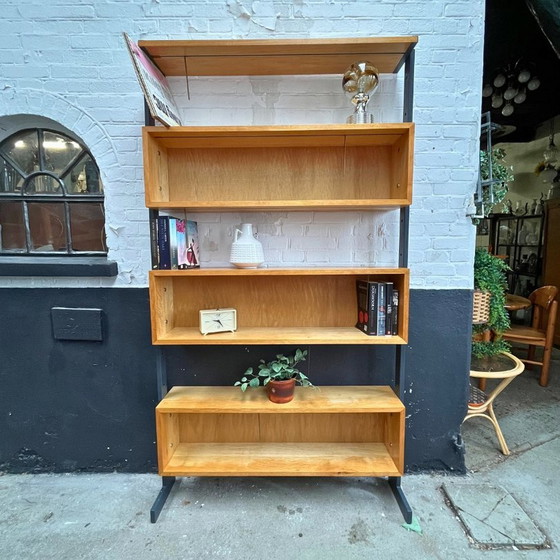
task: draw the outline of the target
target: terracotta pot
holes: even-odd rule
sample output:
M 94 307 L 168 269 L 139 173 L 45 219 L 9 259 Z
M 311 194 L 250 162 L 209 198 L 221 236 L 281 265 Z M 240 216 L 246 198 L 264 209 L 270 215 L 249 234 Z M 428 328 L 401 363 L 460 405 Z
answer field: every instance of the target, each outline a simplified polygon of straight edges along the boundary
M 266 390 L 268 397 L 270 401 L 279 404 L 290 402 L 294 398 L 295 383 L 295 379 L 287 379 L 285 380 L 272 380 L 267 383 Z

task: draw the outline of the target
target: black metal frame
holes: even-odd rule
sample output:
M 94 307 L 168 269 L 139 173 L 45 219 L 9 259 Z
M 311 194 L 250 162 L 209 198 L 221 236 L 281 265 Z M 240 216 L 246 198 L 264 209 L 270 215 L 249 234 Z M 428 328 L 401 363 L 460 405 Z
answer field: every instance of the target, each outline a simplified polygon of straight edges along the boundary
M 412 122 L 413 112 L 413 96 L 414 74 L 415 53 L 413 44 L 404 57 L 405 74 L 404 81 L 403 122 Z M 400 209 L 399 256 L 399 267 L 408 267 L 409 206 Z M 401 477 L 387 477 L 387 481 L 404 518 L 406 524 L 412 523 L 412 510 L 401 486 Z M 175 483 L 177 477 L 162 476 L 162 487 L 150 511 L 150 520 L 152 524 L 156 522 Z M 406 347 L 399 344 L 396 348 L 395 365 L 395 391 L 402 402 L 404 397 L 404 391 Z M 158 399 L 161 400 L 167 392 L 167 374 L 163 349 L 158 348 L 156 369 L 158 386 Z M 145 126 L 154 126 L 154 120 L 150 113 L 148 105 L 144 101 L 145 117 Z M 150 211 L 150 218 L 157 217 L 159 211 Z
M 412 122 L 413 118 L 413 94 L 415 53 L 414 48 L 411 48 L 405 57 L 405 67 L 403 113 L 403 122 Z M 409 217 L 409 206 L 400 209 L 399 256 L 399 267 L 408 267 Z M 406 345 L 400 345 L 396 347 L 395 366 L 395 389 L 401 401 L 404 401 L 406 353 Z M 401 485 L 401 477 L 388 477 L 388 482 L 407 525 L 412 523 L 412 510 L 405 495 Z

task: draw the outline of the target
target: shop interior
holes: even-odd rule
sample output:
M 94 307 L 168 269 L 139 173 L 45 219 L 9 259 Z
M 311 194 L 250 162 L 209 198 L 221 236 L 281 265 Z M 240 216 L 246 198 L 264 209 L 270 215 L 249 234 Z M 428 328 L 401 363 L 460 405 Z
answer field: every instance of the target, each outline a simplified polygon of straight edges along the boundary
M 508 292 L 526 297 L 536 288 L 548 284 L 560 285 L 553 263 L 560 254 L 560 240 L 553 232 L 554 218 L 559 219 L 560 181 L 560 100 L 557 93 L 557 85 L 560 72 L 560 33 L 552 15 L 542 10 L 548 6 L 554 10 L 553 3 L 541 1 L 511 2 L 504 0 L 488 0 L 486 8 L 486 20 L 482 112 L 488 114 L 492 124 L 492 150 L 497 151 L 511 178 L 507 183 L 507 192 L 502 201 L 490 206 L 488 217 L 480 220 L 477 229 L 476 245 L 489 248 L 491 253 L 503 257 L 512 270 L 508 274 Z

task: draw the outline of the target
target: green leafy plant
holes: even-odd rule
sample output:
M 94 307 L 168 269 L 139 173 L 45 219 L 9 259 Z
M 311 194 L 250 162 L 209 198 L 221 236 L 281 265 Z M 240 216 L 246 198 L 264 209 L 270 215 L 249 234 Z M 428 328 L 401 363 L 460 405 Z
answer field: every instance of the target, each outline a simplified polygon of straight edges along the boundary
M 272 380 L 280 380 L 295 379 L 297 384 L 304 386 L 313 386 L 306 375 L 299 370 L 296 366 L 300 362 L 304 361 L 307 356 L 308 352 L 297 349 L 293 356 L 285 356 L 282 354 L 277 354 L 276 359 L 268 362 L 261 359 L 256 371 L 253 367 L 248 367 L 240 381 L 235 382 L 234 386 L 240 386 L 242 391 L 246 391 L 248 387 L 256 387 L 267 384 Z
M 510 319 L 505 308 L 505 296 L 507 285 L 506 271 L 510 270 L 508 265 L 501 259 L 492 255 L 484 248 L 477 248 L 475 252 L 474 271 L 474 289 L 490 293 L 490 306 L 488 322 L 480 325 L 473 325 L 473 334 L 481 334 L 490 329 L 492 336 L 490 341 L 474 341 L 472 347 L 472 354 L 476 357 L 490 356 L 509 350 L 510 345 L 501 338 L 502 333 L 510 327 Z
M 484 204 L 484 216 L 488 216 L 494 205 L 499 203 L 504 199 L 508 192 L 509 184 L 514 178 L 510 167 L 506 166 L 503 161 L 507 153 L 502 148 L 495 148 L 490 152 L 483 150 L 480 151 L 480 170 L 481 178 L 484 182 L 490 179 L 490 168 L 492 171 L 492 184 L 482 186 L 482 201 Z

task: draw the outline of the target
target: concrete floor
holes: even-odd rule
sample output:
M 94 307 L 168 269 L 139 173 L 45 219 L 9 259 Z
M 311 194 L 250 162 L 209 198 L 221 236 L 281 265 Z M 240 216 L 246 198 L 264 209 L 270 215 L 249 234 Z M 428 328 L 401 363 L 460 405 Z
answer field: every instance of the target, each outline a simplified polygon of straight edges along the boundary
M 513 455 L 502 457 L 490 424 L 476 418 L 463 425 L 469 472 L 468 476 L 407 475 L 402 484 L 423 533 L 403 528 L 403 518 L 384 480 L 316 478 L 184 478 L 173 490 L 157 524 L 149 523 L 149 509 L 162 483 L 156 475 L 94 474 L 50 475 L 0 475 L 0 560 L 153 559 L 201 559 L 268 560 L 441 559 L 511 558 L 560 559 L 558 458 L 560 454 L 560 354 L 557 350 L 549 389 L 538 386 L 536 372 L 527 371 L 502 393 L 495 410 Z M 486 485 L 505 489 L 522 508 L 545 537 L 545 548 L 520 550 L 510 547 L 490 551 L 473 540 L 448 502 L 447 495 L 459 494 L 484 497 Z M 511 513 L 512 522 L 520 524 L 515 512 Z

